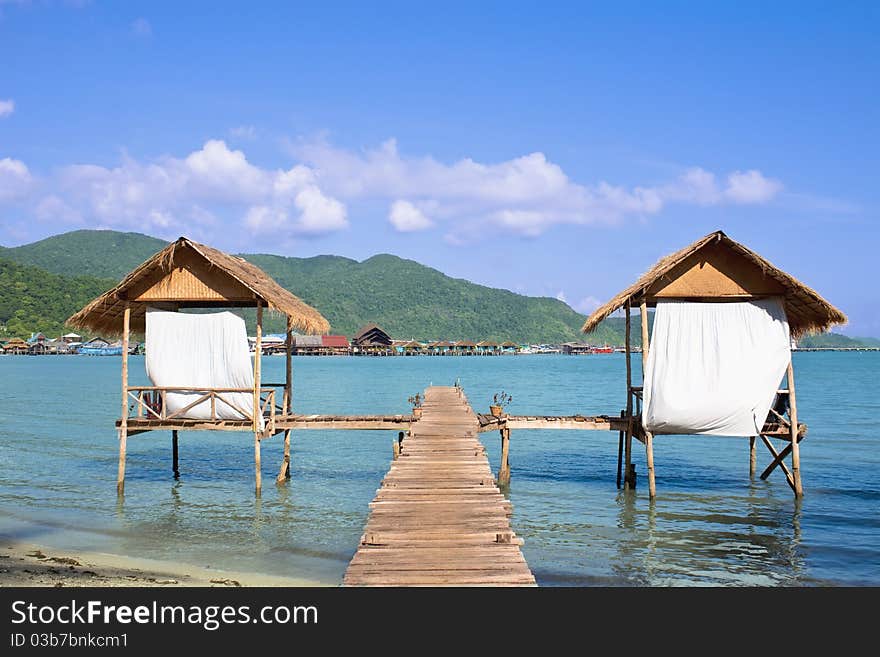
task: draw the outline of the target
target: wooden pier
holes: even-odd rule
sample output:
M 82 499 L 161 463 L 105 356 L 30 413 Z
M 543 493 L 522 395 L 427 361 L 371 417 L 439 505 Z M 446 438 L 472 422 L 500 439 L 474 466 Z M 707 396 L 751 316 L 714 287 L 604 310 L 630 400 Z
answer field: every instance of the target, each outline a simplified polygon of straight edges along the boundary
M 374 501 L 361 543 L 345 574 L 344 584 L 350 586 L 478 586 L 516 586 L 535 585 L 535 580 L 520 550 L 522 540 L 517 538 L 510 525 L 511 506 L 496 485 L 484 448 L 477 437 L 481 424 L 460 389 L 455 387 L 431 387 L 426 390 L 422 416 L 402 443 Z

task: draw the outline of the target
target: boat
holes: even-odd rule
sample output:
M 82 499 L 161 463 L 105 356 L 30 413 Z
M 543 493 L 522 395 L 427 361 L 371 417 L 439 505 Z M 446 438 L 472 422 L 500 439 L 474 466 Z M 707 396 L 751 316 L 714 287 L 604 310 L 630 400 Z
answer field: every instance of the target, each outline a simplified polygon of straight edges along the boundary
M 601 347 L 595 346 L 590 349 L 590 353 L 597 354 L 610 354 L 614 352 L 614 348 L 607 345 L 607 344 Z
M 82 355 L 101 356 L 122 356 L 122 348 L 121 344 L 116 346 L 92 347 L 80 347 L 79 352 L 78 353 Z

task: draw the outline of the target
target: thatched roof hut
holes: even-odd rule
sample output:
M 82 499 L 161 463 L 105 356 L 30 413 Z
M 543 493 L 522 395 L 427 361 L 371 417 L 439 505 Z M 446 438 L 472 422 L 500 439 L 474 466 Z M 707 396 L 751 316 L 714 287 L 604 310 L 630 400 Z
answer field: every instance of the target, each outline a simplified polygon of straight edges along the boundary
M 141 332 L 145 331 L 145 314 L 148 306 L 170 309 L 189 307 L 255 307 L 258 302 L 270 309 L 289 316 L 293 327 L 307 333 L 323 333 L 329 331 L 329 323 L 319 312 L 282 287 L 259 268 L 243 259 L 202 244 L 180 237 L 131 272 L 116 286 L 90 303 L 67 320 L 69 325 L 101 333 L 118 334 L 123 333 L 123 320 L 126 304 L 131 305 L 131 331 Z
M 647 272 L 634 283 L 600 307 L 589 316 L 582 328 L 585 333 L 593 331 L 600 322 L 629 301 L 631 305 L 637 306 L 644 301 L 651 307 L 659 299 L 717 300 L 722 299 L 741 300 L 777 296 L 782 297 L 792 336 L 796 338 L 808 332 L 825 331 L 834 325 L 846 323 L 847 317 L 812 289 L 720 231 L 715 231 L 686 247 L 661 259 Z

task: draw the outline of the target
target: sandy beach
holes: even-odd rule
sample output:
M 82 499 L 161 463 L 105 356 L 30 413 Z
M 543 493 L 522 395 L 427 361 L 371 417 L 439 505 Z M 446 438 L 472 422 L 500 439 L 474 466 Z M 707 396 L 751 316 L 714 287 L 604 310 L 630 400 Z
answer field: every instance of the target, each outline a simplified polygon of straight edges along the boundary
M 132 558 L 118 555 L 64 550 L 28 543 L 7 543 L 0 545 L 0 586 L 5 587 L 219 587 L 264 586 L 288 587 L 321 586 L 319 582 L 294 578 L 211 569 L 181 563 Z

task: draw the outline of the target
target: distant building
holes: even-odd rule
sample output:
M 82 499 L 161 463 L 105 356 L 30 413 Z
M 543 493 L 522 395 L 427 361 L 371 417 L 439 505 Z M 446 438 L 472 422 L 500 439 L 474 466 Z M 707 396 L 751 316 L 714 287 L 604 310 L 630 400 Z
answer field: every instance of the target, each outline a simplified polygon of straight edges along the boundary
M 562 353 L 571 355 L 584 354 L 591 354 L 591 345 L 584 343 L 572 342 L 568 342 L 561 345 Z
M 374 323 L 370 323 L 360 329 L 355 336 L 351 340 L 353 351 L 360 354 L 381 355 L 391 355 L 393 340 L 381 327 Z
M 72 332 L 61 336 L 60 340 L 65 344 L 78 343 L 82 342 L 82 337 L 78 334 Z
M 351 346 L 348 340 L 345 336 L 337 335 L 321 335 L 322 345 L 325 351 L 325 352 L 331 355 L 348 355 L 351 351 Z
M 476 346 L 476 353 L 483 355 L 495 355 L 501 352 L 501 346 L 496 342 L 488 340 L 480 341 Z

